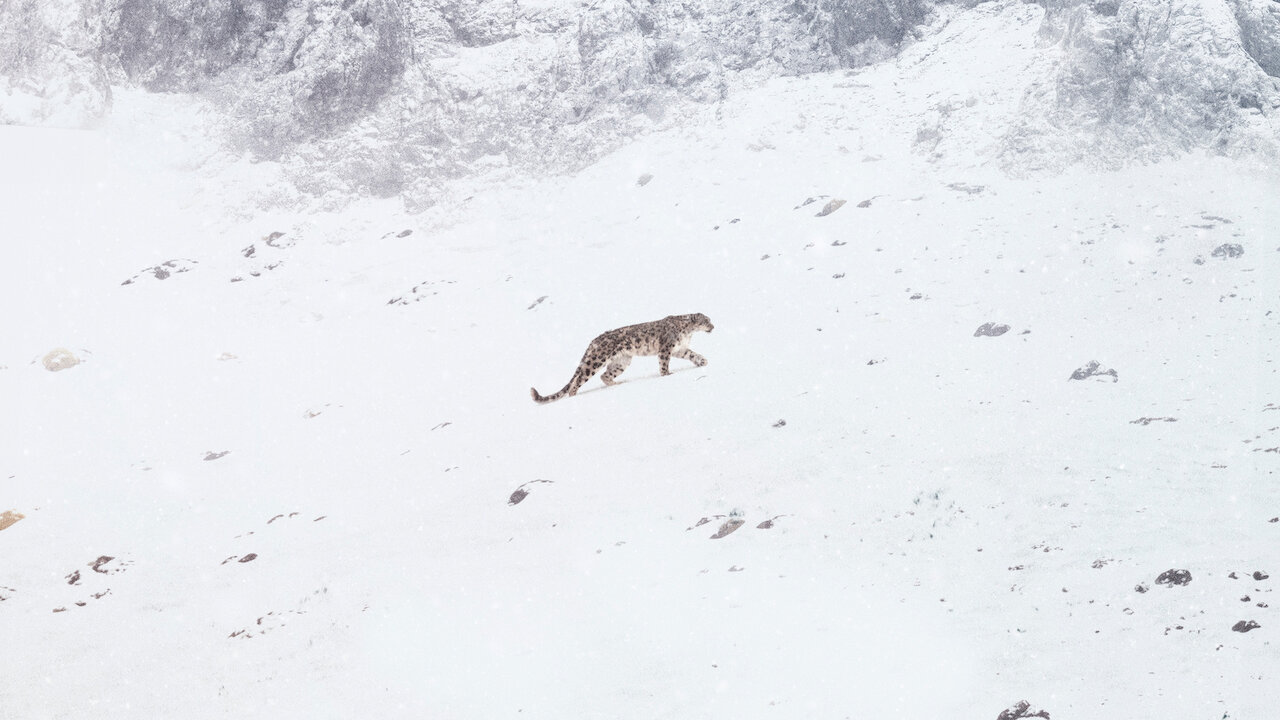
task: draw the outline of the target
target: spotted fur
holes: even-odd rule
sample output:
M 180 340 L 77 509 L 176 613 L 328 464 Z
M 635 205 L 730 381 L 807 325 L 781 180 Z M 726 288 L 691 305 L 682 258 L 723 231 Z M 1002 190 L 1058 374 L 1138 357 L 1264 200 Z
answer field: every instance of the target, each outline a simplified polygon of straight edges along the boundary
M 700 367 L 708 364 L 706 358 L 688 348 L 691 337 L 695 331 L 710 332 L 715 328 L 707 316 L 696 313 L 687 315 L 674 315 L 655 321 L 627 326 L 605 332 L 591 342 L 573 376 L 566 386 L 551 396 L 541 396 L 536 389 L 531 388 L 532 399 L 539 403 L 548 403 L 574 394 L 602 368 L 606 368 L 601 378 L 606 385 L 613 385 L 635 356 L 658 356 L 661 376 L 670 375 L 669 362 L 672 357 L 688 360 Z

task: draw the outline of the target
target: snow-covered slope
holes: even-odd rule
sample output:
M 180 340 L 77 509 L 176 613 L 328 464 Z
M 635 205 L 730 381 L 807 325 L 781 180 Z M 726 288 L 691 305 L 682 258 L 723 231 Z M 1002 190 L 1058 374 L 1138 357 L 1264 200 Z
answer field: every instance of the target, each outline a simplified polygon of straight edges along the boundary
M 187 174 L 204 141 L 165 99 L 125 93 L 116 102 L 127 122 L 90 133 L 0 127 L 5 184 L 0 367 L 0 509 L 25 516 L 0 530 L 0 607 L 9 661 L 0 675 L 0 717 L 878 717 L 990 717 L 1022 699 L 1058 717 L 1265 717 L 1276 702 L 1275 549 L 1280 541 L 1280 390 L 1274 350 L 1280 342 L 1280 175 L 1248 160 L 1199 157 L 1120 171 L 1017 180 L 963 158 L 979 149 L 930 139 L 928 128 L 946 122 L 978 141 L 985 119 L 1020 101 L 1004 78 L 1031 72 L 1035 9 L 1011 5 L 971 14 L 947 31 L 1003 50 L 969 57 L 965 85 L 939 81 L 960 56 L 926 52 L 863 71 L 774 80 L 672 130 L 646 137 L 573 176 L 456 184 L 447 203 L 410 217 L 390 201 L 363 203 L 331 216 L 249 212 L 272 180 L 272 165 L 229 165 L 212 178 Z M 711 364 L 659 378 L 654 360 L 637 359 L 619 385 L 538 407 L 527 392 L 561 387 L 593 335 L 612 327 L 690 311 L 709 314 L 717 328 L 692 344 Z M 44 358 L 59 347 L 81 362 L 52 372 Z M 1187 570 L 1190 583 L 1157 582 L 1167 570 Z

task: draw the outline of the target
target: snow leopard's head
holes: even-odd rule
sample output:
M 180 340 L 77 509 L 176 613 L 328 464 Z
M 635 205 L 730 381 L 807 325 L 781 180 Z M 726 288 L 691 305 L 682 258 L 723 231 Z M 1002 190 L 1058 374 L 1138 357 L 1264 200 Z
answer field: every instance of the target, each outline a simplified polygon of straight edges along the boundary
M 706 315 L 700 313 L 697 313 L 686 316 L 691 325 L 694 330 L 701 330 L 709 333 L 714 329 L 714 325 Z

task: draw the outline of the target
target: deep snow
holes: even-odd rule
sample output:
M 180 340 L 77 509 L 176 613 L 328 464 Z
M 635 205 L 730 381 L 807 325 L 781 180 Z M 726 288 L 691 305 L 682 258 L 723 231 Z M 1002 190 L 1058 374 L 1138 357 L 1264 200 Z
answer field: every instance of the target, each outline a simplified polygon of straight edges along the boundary
M 1267 718 L 1280 698 L 1273 585 L 1280 535 L 1280 389 L 1273 352 L 1280 342 L 1280 175 L 1258 164 L 1198 156 L 1115 172 L 1014 179 L 981 162 L 984 117 L 1016 101 L 1036 26 L 1010 5 L 953 30 L 992 40 L 963 87 L 944 82 L 955 56 L 921 47 L 889 66 L 773 82 L 734 97 L 682 129 L 644 137 L 574 176 L 530 179 L 500 174 L 454 186 L 452 200 L 416 217 L 374 201 L 331 215 L 253 211 L 269 190 L 272 166 L 203 163 L 198 116 L 172 113 L 183 99 L 119 93 L 114 125 L 93 133 L 0 127 L 5 219 L 0 436 L 0 507 L 26 516 L 0 533 L 0 604 L 9 661 L 0 675 L 0 717 L 78 717 L 991 717 L 1023 698 L 1057 717 Z M 655 360 L 639 358 L 614 389 L 594 381 L 578 396 L 544 407 L 528 401 L 528 388 L 559 389 L 592 336 L 609 328 L 689 311 L 709 314 L 718 329 L 692 343 L 711 363 L 658 379 Z M 84 362 L 50 373 L 39 359 L 62 346 Z M 1189 569 L 1189 585 L 1158 586 L 1158 574 Z M 145 271 L 169 260 L 188 270 L 159 280 Z M 1117 375 L 1068 379 L 1091 360 Z M 973 335 L 986 322 L 1009 324 L 1003 336 Z M 720 540 L 710 537 L 733 517 L 745 522 Z M 848 201 L 827 217 L 814 216 L 832 198 Z M 922 129 L 946 123 L 937 148 Z

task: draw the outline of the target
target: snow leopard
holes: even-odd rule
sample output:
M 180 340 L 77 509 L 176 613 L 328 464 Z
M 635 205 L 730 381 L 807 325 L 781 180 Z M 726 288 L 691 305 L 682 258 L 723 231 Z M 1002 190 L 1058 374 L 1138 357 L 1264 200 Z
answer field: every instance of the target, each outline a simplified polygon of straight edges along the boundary
M 672 357 L 688 360 L 698 367 L 706 366 L 709 360 L 688 348 L 692 334 L 697 331 L 711 332 L 715 327 L 705 314 L 696 313 L 684 315 L 674 315 L 655 321 L 621 327 L 601 334 L 591 341 L 572 378 L 564 388 L 549 396 L 542 396 L 535 388 L 531 388 L 532 399 L 539 403 L 547 403 L 573 395 L 602 367 L 608 365 L 601 377 L 606 386 L 614 385 L 618 376 L 625 370 L 635 356 L 658 356 L 661 376 L 670 375 L 669 364 Z

